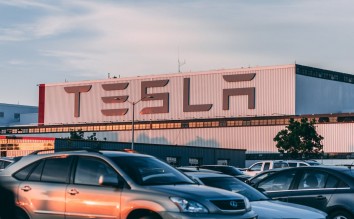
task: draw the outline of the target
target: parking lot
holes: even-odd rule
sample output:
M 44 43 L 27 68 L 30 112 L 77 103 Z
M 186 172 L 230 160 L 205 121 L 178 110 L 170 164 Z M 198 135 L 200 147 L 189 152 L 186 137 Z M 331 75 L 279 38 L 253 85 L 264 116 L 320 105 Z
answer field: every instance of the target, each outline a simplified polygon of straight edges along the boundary
M 248 168 L 237 168 L 233 166 L 221 165 L 214 165 L 179 167 L 175 168 L 160 160 L 148 155 L 129 152 L 80 150 L 76 151 L 49 153 L 44 154 L 36 153 L 17 159 L 0 172 L 0 179 L 2 187 L 12 192 L 15 202 L 11 199 L 2 200 L 9 206 L 13 203 L 15 217 L 22 219 L 37 218 L 124 218 L 128 219 L 195 218 L 223 218 L 227 219 L 236 218 L 295 218 L 306 218 L 353 219 L 353 212 L 354 170 L 352 174 L 351 166 L 334 166 L 324 165 L 310 161 L 298 161 L 298 167 L 292 167 L 284 165 L 289 161 L 262 161 L 262 166 L 268 166 L 267 162 L 273 162 L 272 168 L 264 169 L 256 174 L 248 174 L 247 169 L 252 169 L 252 165 Z M 2 208 L 2 214 L 12 209 Z M 307 166 L 299 165 L 308 162 Z M 5 219 L 7 215 L 0 217 Z

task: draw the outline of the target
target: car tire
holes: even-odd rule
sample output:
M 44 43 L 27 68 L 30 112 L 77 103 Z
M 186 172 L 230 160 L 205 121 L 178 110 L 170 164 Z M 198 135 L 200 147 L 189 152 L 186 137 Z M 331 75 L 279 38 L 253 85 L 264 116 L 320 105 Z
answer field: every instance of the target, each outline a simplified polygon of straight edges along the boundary
M 128 219 L 162 219 L 157 213 L 150 211 L 142 211 L 138 212 L 134 212 L 130 215 L 129 215 Z
M 337 210 L 339 211 L 336 211 L 332 213 L 329 215 L 329 219 L 354 219 L 353 216 L 354 215 L 352 215 L 346 211 L 342 210 Z
M 148 216 L 144 216 L 137 218 L 140 219 L 159 219 L 161 218 L 155 215 L 146 215 Z
M 16 211 L 16 219 L 29 219 L 29 216 L 21 209 L 17 208 Z

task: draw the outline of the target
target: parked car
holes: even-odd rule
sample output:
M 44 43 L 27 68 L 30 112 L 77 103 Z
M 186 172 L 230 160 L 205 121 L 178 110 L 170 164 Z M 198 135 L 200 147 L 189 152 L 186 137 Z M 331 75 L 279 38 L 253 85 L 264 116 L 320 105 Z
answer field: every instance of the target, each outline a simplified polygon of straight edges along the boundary
M 12 190 L 16 198 L 18 218 L 25 219 L 33 218 L 40 219 L 48 218 L 52 219 L 63 218 L 69 219 L 88 218 L 152 219 L 170 219 L 174 218 L 189 219 L 195 218 L 214 219 L 256 219 L 257 215 L 251 208 L 249 201 L 244 196 L 220 189 L 199 185 L 182 173 L 166 163 L 152 156 L 134 153 L 111 151 L 69 151 L 49 154 L 41 154 L 25 156 L 17 162 L 0 172 L 0 183 L 6 188 Z
M 240 169 L 235 167 L 236 166 L 224 165 L 202 165 L 198 167 L 201 168 L 208 169 L 220 172 L 228 175 L 233 176 L 242 181 L 245 181 L 250 178 L 250 176 L 243 173 Z
M 286 161 L 280 160 L 269 160 L 265 161 L 260 161 L 253 164 L 248 168 L 242 170 L 244 173 L 250 176 L 254 176 L 262 172 L 267 170 L 272 169 L 282 168 L 289 167 L 289 165 Z
M 316 166 L 321 165 L 320 163 L 314 160 L 286 160 L 287 164 L 288 162 L 289 167 L 293 167 L 310 166 Z
M 252 208 L 258 215 L 258 219 L 290 218 L 305 219 L 321 219 L 319 218 L 326 219 L 327 214 L 323 212 L 316 209 L 300 205 L 289 203 L 273 200 L 268 197 L 254 188 L 231 176 L 223 174 L 212 173 L 202 172 L 187 172 L 186 174 L 194 180 L 200 184 L 223 189 L 238 193 L 243 195 L 247 197 L 251 203 Z
M 264 171 L 250 178 L 245 181 L 247 184 L 251 185 L 251 186 L 255 184 L 266 177 L 268 177 L 268 176 L 273 174 L 274 173 L 279 171 L 283 169 L 281 168 L 275 168 L 277 169 L 272 169 Z
M 329 214 L 329 219 L 354 219 L 354 171 L 351 166 L 347 167 L 341 166 L 309 166 L 307 167 L 287 168 L 273 173 L 263 178 L 254 184 L 253 186 L 258 189 L 266 192 L 271 197 L 283 201 L 300 204 L 316 208 Z
M 217 173 L 221 173 L 221 172 L 208 169 L 197 167 L 199 166 L 182 166 L 175 168 L 179 170 L 182 172 L 206 172 Z

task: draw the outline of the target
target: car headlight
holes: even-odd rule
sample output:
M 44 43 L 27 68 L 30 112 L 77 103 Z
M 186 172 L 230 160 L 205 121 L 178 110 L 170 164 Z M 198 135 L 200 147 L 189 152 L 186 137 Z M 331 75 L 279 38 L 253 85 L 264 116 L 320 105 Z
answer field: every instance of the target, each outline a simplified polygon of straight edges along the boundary
M 172 197 L 170 198 L 173 203 L 177 205 L 181 212 L 198 213 L 208 213 L 208 210 L 201 204 L 195 201 L 190 200 L 178 197 Z
M 251 205 L 248 199 L 249 198 L 245 198 L 244 200 L 245 204 L 245 209 L 248 211 L 252 210 L 251 209 Z

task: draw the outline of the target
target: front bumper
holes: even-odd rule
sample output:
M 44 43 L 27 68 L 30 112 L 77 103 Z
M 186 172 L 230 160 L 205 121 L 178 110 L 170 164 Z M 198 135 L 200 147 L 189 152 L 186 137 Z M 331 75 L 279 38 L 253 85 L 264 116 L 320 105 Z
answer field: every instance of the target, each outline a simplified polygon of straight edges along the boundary
M 197 219 L 195 218 L 204 219 L 256 219 L 258 218 L 257 214 L 253 211 L 248 212 L 243 214 L 206 214 L 190 213 L 170 212 L 164 212 L 159 215 L 161 215 L 163 219 Z

